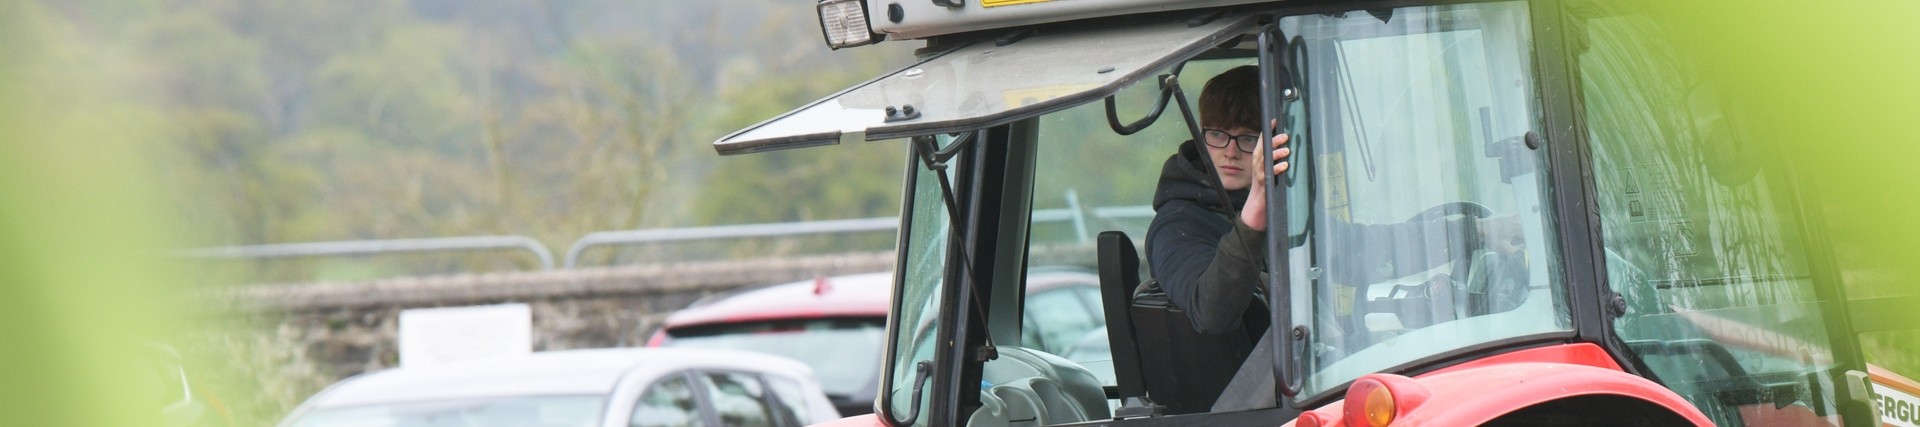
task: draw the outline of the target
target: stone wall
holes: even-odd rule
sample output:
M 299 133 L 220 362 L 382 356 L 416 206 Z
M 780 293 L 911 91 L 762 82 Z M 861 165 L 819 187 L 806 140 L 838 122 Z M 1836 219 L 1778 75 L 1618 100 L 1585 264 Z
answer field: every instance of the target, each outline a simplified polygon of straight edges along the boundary
M 533 351 L 641 345 L 667 315 L 707 295 L 758 285 L 789 282 L 817 277 L 891 270 L 894 258 L 891 252 L 774 259 L 631 266 L 606 268 L 402 278 L 363 282 L 253 285 L 199 296 L 215 312 L 243 319 L 250 331 L 272 335 L 249 341 L 302 347 L 285 350 L 317 372 L 316 381 L 329 383 L 363 372 L 397 366 L 397 337 L 398 315 L 403 309 L 514 303 L 528 303 L 532 313 Z

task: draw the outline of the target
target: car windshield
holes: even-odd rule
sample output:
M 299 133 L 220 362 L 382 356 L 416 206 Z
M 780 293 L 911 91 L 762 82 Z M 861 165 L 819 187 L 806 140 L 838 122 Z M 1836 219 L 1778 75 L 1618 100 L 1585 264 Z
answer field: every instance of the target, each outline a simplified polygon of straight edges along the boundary
M 607 399 L 600 395 L 562 395 L 558 396 L 520 396 L 368 405 L 315 410 L 290 423 L 292 427 L 509 427 L 586 427 L 598 425 Z
M 1512 338 L 1571 331 L 1553 256 L 1552 226 L 1536 131 L 1539 123 L 1529 50 L 1527 9 L 1520 1 L 1357 11 L 1282 18 L 1277 24 L 1294 45 L 1289 47 L 1304 96 L 1291 112 L 1298 168 L 1292 191 L 1309 193 L 1290 219 L 1298 243 L 1289 253 L 1295 300 L 1294 322 L 1309 326 L 1304 385 L 1307 396 L 1329 392 L 1364 374 L 1405 366 L 1451 352 Z
M 783 355 L 800 361 L 811 367 L 825 392 L 830 396 L 847 397 L 871 388 L 876 381 L 878 357 L 882 352 L 884 333 L 884 319 L 828 319 L 799 321 L 750 323 L 685 329 L 669 332 L 672 337 L 664 346 L 738 350 Z

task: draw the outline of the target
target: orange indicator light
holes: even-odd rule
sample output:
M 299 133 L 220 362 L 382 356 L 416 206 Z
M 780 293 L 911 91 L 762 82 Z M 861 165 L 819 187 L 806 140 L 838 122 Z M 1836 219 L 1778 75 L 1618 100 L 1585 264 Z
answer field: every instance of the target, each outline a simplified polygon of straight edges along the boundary
M 1367 393 L 1364 404 L 1364 411 L 1367 422 L 1373 427 L 1386 427 L 1394 420 L 1396 409 L 1392 393 L 1382 384 L 1372 383 L 1373 387 Z

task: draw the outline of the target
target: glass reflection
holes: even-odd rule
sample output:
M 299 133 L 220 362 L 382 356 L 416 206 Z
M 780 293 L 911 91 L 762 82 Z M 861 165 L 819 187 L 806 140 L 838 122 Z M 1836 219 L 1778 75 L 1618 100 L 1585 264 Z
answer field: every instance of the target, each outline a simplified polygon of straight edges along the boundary
M 1726 98 L 1690 59 L 1661 41 L 1661 30 L 1644 17 L 1598 13 L 1578 20 L 1584 48 L 1577 59 L 1606 255 L 1609 284 L 1626 302 L 1625 314 L 1614 321 L 1617 332 L 1656 379 L 1693 402 L 1719 425 L 1838 425 L 1830 390 L 1839 385 L 1823 313 L 1828 309 L 1816 296 L 1791 181 L 1774 165 L 1763 165 L 1753 153 L 1762 149 L 1740 127 L 1736 100 Z

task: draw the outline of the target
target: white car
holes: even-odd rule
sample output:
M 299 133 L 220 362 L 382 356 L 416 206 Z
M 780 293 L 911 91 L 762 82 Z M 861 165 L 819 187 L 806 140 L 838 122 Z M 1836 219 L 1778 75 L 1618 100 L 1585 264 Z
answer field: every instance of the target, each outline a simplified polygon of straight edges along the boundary
M 280 423 L 280 427 L 481 427 L 492 426 L 557 427 L 699 426 L 800 426 L 833 420 L 840 417 L 805 364 L 779 356 L 723 350 L 650 348 L 553 351 L 505 359 L 419 368 L 397 368 L 346 379 L 312 396 Z

